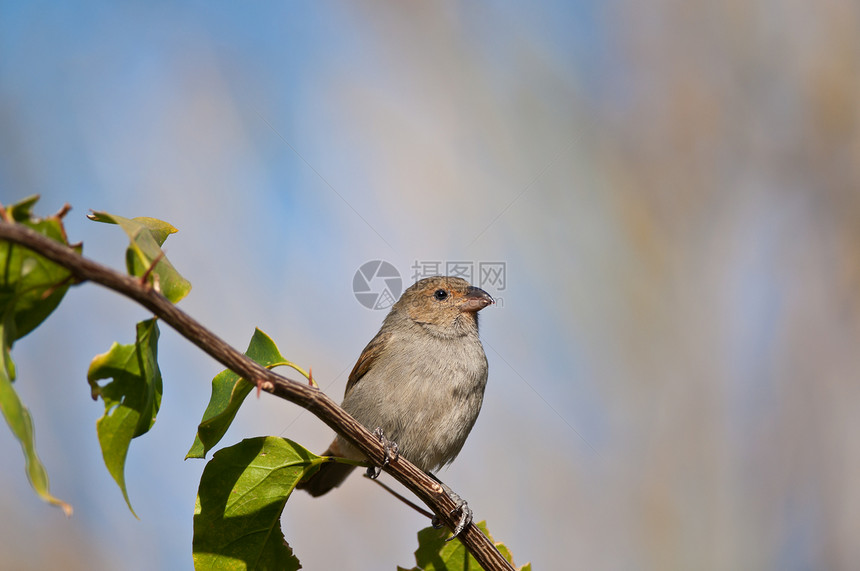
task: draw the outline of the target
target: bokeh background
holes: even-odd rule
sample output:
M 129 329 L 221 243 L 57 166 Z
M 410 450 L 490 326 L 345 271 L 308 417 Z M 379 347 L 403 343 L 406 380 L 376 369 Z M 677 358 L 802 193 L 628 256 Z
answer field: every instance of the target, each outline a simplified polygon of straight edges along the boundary
M 854 1 L 611 1 L 597 2 L 298 2 L 231 4 L 1 2 L 0 7 L 0 203 L 38 193 L 45 216 L 69 202 L 68 232 L 95 259 L 121 269 L 125 238 L 118 229 L 85 220 L 88 209 L 166 219 L 181 230 L 166 243 L 167 255 L 195 286 L 182 307 L 242 350 L 257 325 L 273 336 L 286 356 L 307 367 L 331 395 L 339 399 L 354 361 L 385 315 L 359 305 L 352 293 L 354 271 L 368 260 L 387 260 L 410 282 L 414 261 L 505 261 L 507 282 L 499 305 L 481 313 L 491 375 L 482 414 L 460 458 L 439 475 L 464 497 L 521 564 L 531 560 L 537 569 L 853 569 L 860 565 L 860 142 L 860 8 Z M 144 310 L 96 285 L 76 287 L 50 321 L 15 346 L 19 392 L 35 418 L 38 450 L 50 473 L 53 493 L 75 505 L 73 519 L 37 500 L 26 482 L 18 442 L 0 429 L 0 550 L 3 569 L 190 569 L 193 502 L 203 461 L 183 461 L 219 366 L 165 327 L 159 352 L 166 393 L 153 431 L 133 443 L 127 463 L 128 488 L 140 521 L 132 517 L 102 463 L 93 427 L 103 405 L 91 401 L 85 376 L 89 360 L 115 340 L 128 343 Z M 415 533 L 428 522 L 358 475 L 328 497 L 292 497 L 281 524 L 306 569 L 379 570 L 414 564 Z M 294 405 L 267 396 L 249 399 L 224 444 L 263 434 L 284 435 L 322 451 L 332 436 L 330 429 Z

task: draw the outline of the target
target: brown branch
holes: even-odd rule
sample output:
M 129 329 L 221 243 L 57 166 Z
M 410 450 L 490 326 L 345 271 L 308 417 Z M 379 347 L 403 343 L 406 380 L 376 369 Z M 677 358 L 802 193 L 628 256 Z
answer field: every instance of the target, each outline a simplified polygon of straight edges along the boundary
M 346 438 L 378 465 L 382 463 L 384 451 L 379 439 L 316 387 L 286 378 L 261 366 L 232 347 L 178 308 L 147 284 L 83 257 L 67 246 L 43 236 L 27 227 L 0 219 L 0 240 L 7 240 L 23 246 L 68 269 L 79 281 L 92 281 L 132 299 L 142 305 L 214 359 L 243 378 L 262 387 L 265 391 L 306 408 L 332 429 Z M 440 485 L 411 463 L 400 456 L 383 469 L 419 497 L 452 530 L 456 524 L 456 519 L 448 516 L 457 507 Z M 493 544 L 475 525 L 468 525 L 460 535 L 459 539 L 485 570 L 514 570 Z

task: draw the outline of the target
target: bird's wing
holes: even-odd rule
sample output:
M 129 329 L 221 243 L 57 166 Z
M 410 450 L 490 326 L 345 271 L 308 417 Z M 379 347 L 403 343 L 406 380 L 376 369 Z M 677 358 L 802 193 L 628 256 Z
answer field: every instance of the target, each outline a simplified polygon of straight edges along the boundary
M 348 394 L 353 387 L 371 368 L 384 351 L 392 336 L 392 333 L 386 332 L 387 333 L 379 332 L 367 345 L 358 359 L 351 373 L 350 373 L 346 387 L 345 394 Z

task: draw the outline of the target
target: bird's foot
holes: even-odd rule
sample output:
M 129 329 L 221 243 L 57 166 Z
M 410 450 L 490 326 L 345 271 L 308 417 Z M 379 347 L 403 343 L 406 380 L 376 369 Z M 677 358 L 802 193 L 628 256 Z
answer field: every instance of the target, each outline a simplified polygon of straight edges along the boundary
M 382 468 L 389 465 L 390 461 L 399 458 L 399 449 L 397 443 L 388 439 L 381 428 L 377 427 L 373 433 L 379 440 L 383 447 L 384 451 L 383 461 L 381 467 L 373 466 L 369 466 L 367 469 L 366 475 L 372 479 L 376 479 L 381 474 Z
M 448 515 L 452 517 L 459 512 L 459 518 L 455 527 L 452 531 L 452 535 L 445 541 L 449 541 L 459 536 L 462 531 L 472 522 L 473 517 L 473 513 L 467 502 L 446 485 L 434 477 L 439 483 L 447 494 L 455 504 L 455 508 Z M 444 527 L 438 516 L 434 516 L 430 522 L 433 527 L 438 529 Z

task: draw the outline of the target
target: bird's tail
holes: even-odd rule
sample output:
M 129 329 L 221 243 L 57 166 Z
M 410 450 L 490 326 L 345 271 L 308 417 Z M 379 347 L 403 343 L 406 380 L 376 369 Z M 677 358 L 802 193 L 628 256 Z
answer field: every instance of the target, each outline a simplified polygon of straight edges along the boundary
M 295 488 L 304 490 L 314 497 L 318 497 L 339 486 L 349 475 L 355 468 L 355 466 L 336 462 L 327 462 L 322 464 L 317 472 L 313 474 L 310 478 L 298 484 Z M 324 456 L 340 456 L 335 442 L 321 455 Z

